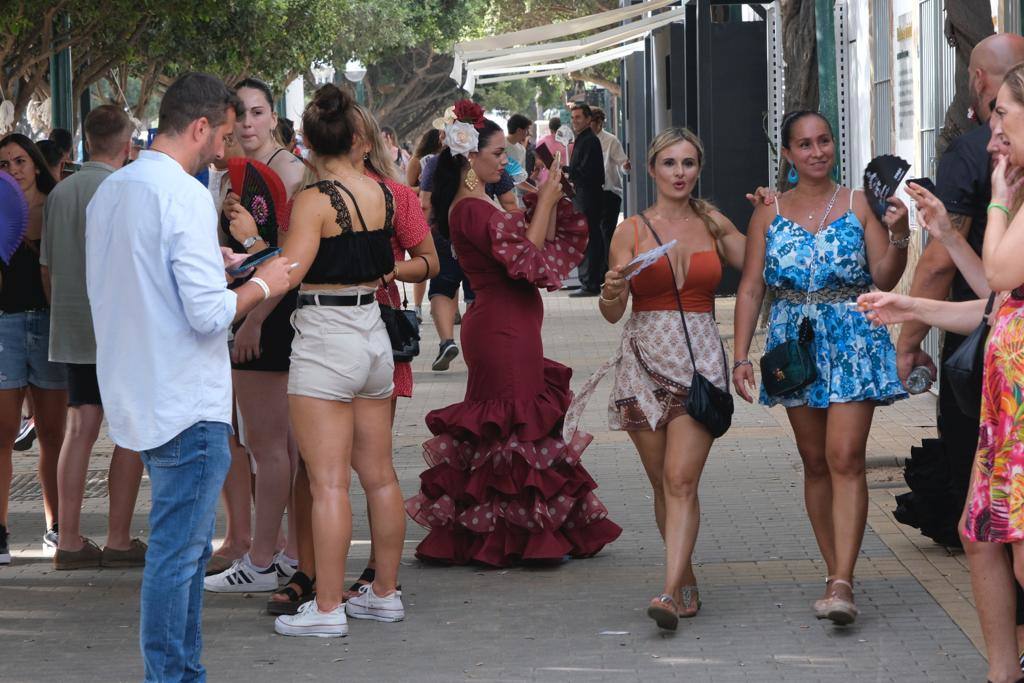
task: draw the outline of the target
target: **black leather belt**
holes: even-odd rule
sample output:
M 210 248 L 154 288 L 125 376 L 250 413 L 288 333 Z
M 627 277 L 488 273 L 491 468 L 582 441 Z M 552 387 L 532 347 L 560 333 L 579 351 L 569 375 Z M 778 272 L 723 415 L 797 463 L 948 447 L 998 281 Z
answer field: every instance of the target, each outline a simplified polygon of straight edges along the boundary
M 303 293 L 298 293 L 297 306 L 300 307 L 313 305 L 324 306 L 363 306 L 375 302 L 375 293 L 367 293 L 359 295 L 338 295 Z

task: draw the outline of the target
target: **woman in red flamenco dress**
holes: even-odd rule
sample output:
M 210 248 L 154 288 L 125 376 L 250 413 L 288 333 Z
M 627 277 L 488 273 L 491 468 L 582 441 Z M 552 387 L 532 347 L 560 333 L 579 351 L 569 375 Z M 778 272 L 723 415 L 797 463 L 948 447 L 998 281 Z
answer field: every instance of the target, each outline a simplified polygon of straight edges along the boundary
M 592 436 L 579 432 L 568 444 L 560 436 L 561 425 L 572 397 L 569 368 L 543 357 L 541 330 L 544 309 L 538 287 L 558 290 L 561 277 L 582 260 L 588 235 L 586 221 L 561 194 L 559 158 L 526 213 L 508 213 L 484 194 L 484 183 L 497 181 L 507 160 L 502 130 L 464 101 L 455 108 L 459 119 L 446 128 L 448 148 L 443 151 L 435 172 L 432 205 L 439 230 L 450 235 L 454 251 L 478 298 L 463 319 L 461 341 L 469 373 L 465 401 L 428 413 L 426 423 L 434 437 L 424 443 L 424 456 L 430 468 L 421 474 L 421 491 L 405 503 L 410 517 L 431 530 L 416 549 L 419 559 L 454 564 L 481 563 L 493 566 L 591 556 L 620 535 L 622 529 L 607 518 L 607 510 L 593 492 L 597 485 L 579 461 Z

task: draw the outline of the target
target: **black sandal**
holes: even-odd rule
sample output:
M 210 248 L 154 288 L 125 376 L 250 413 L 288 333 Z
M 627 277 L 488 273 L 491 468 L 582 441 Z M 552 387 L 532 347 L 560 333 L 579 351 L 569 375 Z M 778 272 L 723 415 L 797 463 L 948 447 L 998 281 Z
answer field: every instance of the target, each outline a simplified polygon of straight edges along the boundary
M 288 584 L 293 584 L 300 588 L 301 594 L 295 591 L 291 585 L 287 585 L 275 591 L 272 595 L 284 595 L 288 597 L 289 601 L 279 601 L 272 598 L 268 599 L 266 609 L 268 615 L 293 615 L 297 613 L 299 606 L 313 599 L 315 595 L 314 586 L 314 580 L 301 571 L 297 571 L 288 579 Z
M 366 567 L 356 581 L 349 587 L 348 592 L 357 593 L 363 585 L 371 584 L 375 578 L 375 568 L 370 567 Z

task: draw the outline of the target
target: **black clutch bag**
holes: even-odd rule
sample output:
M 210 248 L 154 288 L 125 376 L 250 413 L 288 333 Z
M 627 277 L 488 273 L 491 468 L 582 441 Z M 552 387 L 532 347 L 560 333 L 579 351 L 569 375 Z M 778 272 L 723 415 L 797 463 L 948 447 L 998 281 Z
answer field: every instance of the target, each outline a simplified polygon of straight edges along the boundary
M 762 380 L 766 393 L 774 397 L 784 397 L 795 393 L 817 380 L 817 370 L 812 351 L 814 332 L 810 320 L 805 317 L 801 322 L 797 339 L 788 340 L 772 349 L 763 355 L 760 361 Z
M 688 414 L 707 429 L 714 439 L 722 436 L 729 429 L 734 411 L 734 400 L 729 392 L 720 389 L 698 371 L 678 288 L 672 268 L 669 261 L 669 271 L 672 276 L 673 284 L 691 363 L 693 364 L 693 374 L 685 406 Z M 641 212 L 639 216 L 653 235 L 658 244 L 663 244 L 646 217 Z M 723 345 L 724 377 L 728 378 L 729 374 Z
M 985 347 L 990 328 L 989 318 L 994 304 L 995 292 L 989 298 L 982 321 L 943 364 L 943 372 L 946 376 L 957 406 L 964 415 L 979 418 L 980 414 Z

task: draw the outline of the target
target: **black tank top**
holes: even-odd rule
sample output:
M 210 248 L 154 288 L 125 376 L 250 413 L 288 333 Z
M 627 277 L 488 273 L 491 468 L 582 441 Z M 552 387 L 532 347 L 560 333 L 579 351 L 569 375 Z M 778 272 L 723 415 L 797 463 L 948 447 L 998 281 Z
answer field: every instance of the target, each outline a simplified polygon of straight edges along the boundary
M 49 307 L 43 288 L 39 260 L 39 242 L 24 240 L 12 256 L 9 265 L 0 264 L 0 274 L 2 281 L 0 288 L 0 311 L 7 313 L 17 313 L 32 310 L 45 309 Z
M 395 262 L 391 242 L 393 234 L 394 201 L 391 192 L 383 182 L 378 182 L 384 195 L 386 210 L 384 228 L 369 231 L 353 194 L 337 180 L 325 180 L 311 185 L 328 197 L 337 214 L 336 221 L 341 229 L 341 234 L 328 237 L 321 237 L 317 253 L 303 281 L 307 284 L 355 284 L 373 282 L 395 269 Z M 348 195 L 363 227 L 362 231 L 356 231 L 341 192 Z

